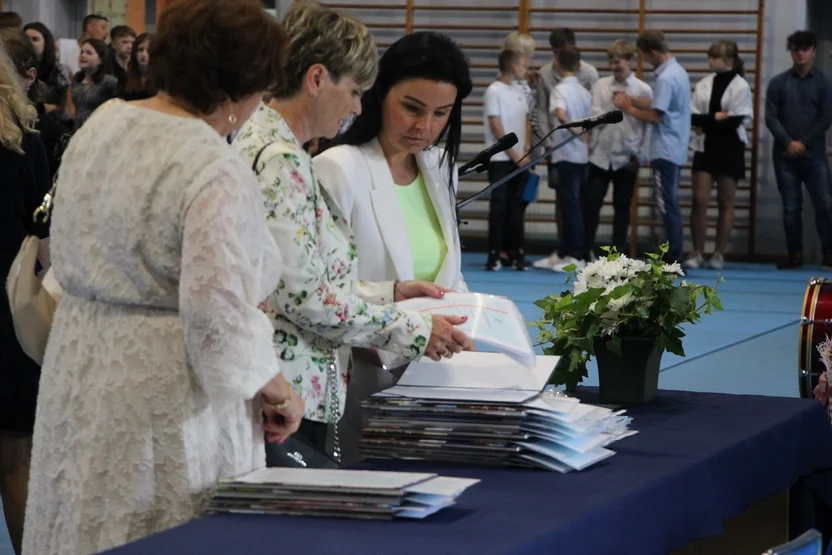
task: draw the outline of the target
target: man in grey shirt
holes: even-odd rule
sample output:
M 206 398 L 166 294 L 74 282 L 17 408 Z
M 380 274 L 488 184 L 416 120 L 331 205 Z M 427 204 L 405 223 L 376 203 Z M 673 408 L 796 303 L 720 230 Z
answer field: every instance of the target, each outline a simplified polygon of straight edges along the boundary
M 541 67 L 537 73 L 529 76 L 530 83 L 533 87 L 535 109 L 530 112 L 530 118 L 533 136 L 533 144 L 537 143 L 552 130 L 553 126 L 549 110 L 552 91 L 562 78 L 555 68 L 554 60 L 560 50 L 567 46 L 575 46 L 575 34 L 570 28 L 557 28 L 550 33 L 549 41 L 553 54 L 553 60 Z M 592 87 L 599 78 L 598 69 L 582 59 L 579 68 L 575 75 L 581 85 L 591 92 Z M 561 261 L 555 250 L 549 257 L 537 261 L 532 265 L 537 268 L 550 269 Z M 548 185 L 551 189 L 557 189 L 557 173 L 550 161 L 547 165 L 547 173 Z M 555 146 L 551 135 L 542 145 L 541 149 L 548 149 Z M 561 238 L 560 209 L 556 213 L 557 235 Z
M 832 124 L 832 80 L 813 65 L 816 54 L 816 35 L 810 31 L 798 31 L 788 37 L 787 44 L 793 60 L 793 67 L 769 80 L 766 98 L 765 124 L 774 137 L 773 156 L 775 175 L 783 204 L 784 224 L 788 253 L 788 259 L 777 267 L 783 269 L 802 267 L 802 204 L 802 185 L 805 184 L 813 203 L 816 215 L 816 225 L 823 249 L 823 267 L 832 267 L 832 181 L 826 151 L 826 134 Z

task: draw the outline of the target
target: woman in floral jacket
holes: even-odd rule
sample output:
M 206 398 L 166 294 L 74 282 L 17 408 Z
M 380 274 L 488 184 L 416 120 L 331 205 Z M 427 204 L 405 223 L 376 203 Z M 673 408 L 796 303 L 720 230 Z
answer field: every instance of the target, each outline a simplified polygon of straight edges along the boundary
M 268 104 L 261 104 L 233 142 L 258 175 L 264 193 L 267 222 L 280 249 L 285 267 L 278 288 L 261 307 L 271 318 L 275 329 L 274 344 L 283 372 L 306 402 L 306 415 L 298 434 L 318 452 L 327 452 L 328 436 L 343 410 L 350 367 L 350 346 L 382 348 L 414 361 L 423 355 L 438 360 L 474 346 L 466 335 L 454 327 L 465 321 L 457 317 L 425 316 L 400 309 L 393 302 L 419 296 L 442 297 L 444 289 L 424 282 L 370 283 L 357 281 L 356 246 L 343 214 L 317 180 L 310 158 L 301 145 L 315 137 L 334 137 L 352 115 L 361 112 L 361 95 L 373 84 L 377 71 L 377 47 L 365 26 L 320 4 L 297 2 L 286 13 L 283 24 L 291 40 L 291 55 L 287 62 L 285 86 L 274 92 Z M 280 464 L 284 454 L 280 445 L 267 446 L 267 464 Z M 333 459 L 340 460 L 337 433 L 331 443 Z

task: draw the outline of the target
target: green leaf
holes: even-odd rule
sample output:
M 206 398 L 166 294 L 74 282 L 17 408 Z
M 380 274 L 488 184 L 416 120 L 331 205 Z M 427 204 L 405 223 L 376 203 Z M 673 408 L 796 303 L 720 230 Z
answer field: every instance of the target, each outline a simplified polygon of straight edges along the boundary
M 667 351 L 682 357 L 686 356 L 685 355 L 682 343 L 680 337 L 674 336 L 666 333 L 661 336 L 663 340 L 664 346 Z
M 714 294 L 711 300 L 712 307 L 719 311 L 723 311 L 723 307 L 721 301 L 718 296 Z
M 575 264 L 571 264 L 565 267 L 564 266 L 563 271 L 567 273 L 573 273 L 577 269 L 577 265 Z
M 567 295 L 560 298 L 557 302 L 554 307 L 557 310 L 565 308 L 572 304 L 574 298 L 570 295 Z
M 670 299 L 670 309 L 678 314 L 686 314 L 689 310 L 691 298 L 688 288 L 684 287 L 676 287 L 671 290 Z
M 612 299 L 618 299 L 624 296 L 628 293 L 632 291 L 632 286 L 629 284 L 623 284 L 614 288 L 608 296 Z

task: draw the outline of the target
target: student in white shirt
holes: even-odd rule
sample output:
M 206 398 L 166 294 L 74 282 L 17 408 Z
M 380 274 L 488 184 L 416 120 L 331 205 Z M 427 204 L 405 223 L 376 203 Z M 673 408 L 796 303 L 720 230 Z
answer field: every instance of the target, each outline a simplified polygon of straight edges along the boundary
M 550 161 L 558 175 L 557 202 L 560 206 L 562 215 L 562 232 L 559 238 L 558 260 L 550 268 L 561 273 L 567 266 L 574 264 L 581 268 L 585 257 L 584 242 L 584 232 L 580 196 L 588 159 L 587 135 L 582 135 L 580 139 L 574 140 L 552 154 Z M 590 117 L 592 106 L 591 94 L 580 84 L 575 74 L 580 64 L 580 53 L 575 47 L 565 47 L 559 51 L 556 61 L 557 69 L 562 78 L 552 92 L 549 104 L 552 121 L 557 125 Z M 555 145 L 567 139 L 570 133 L 580 134 L 580 130 L 562 129 L 553 134 Z
M 536 47 L 536 41 L 530 34 L 514 31 L 504 38 L 501 50 L 512 50 L 520 53 L 525 57 L 526 68 L 531 68 Z M 534 92 L 531 87 L 528 80 L 529 76 L 527 74 L 526 79 L 514 82 L 522 88 L 527 99 L 529 115 L 529 125 L 531 126 L 531 119 L 537 111 L 537 106 Z M 499 253 L 501 263 L 506 264 L 511 264 L 510 258 L 506 250 Z M 524 201 L 524 216 L 525 214 L 525 207 L 529 204 Z M 531 137 L 535 133 L 532 127 Z M 508 238 L 504 237 L 504 243 Z M 523 161 L 528 162 L 528 158 Z
M 613 184 L 613 198 L 614 218 L 611 244 L 620 252 L 626 252 L 631 203 L 635 184 L 640 166 L 647 162 L 647 149 L 649 145 L 649 124 L 631 115 L 626 115 L 620 123 L 597 127 L 592 133 L 589 143 L 590 152 L 588 178 L 583 190 L 584 246 L 591 255 L 595 240 L 601 210 L 611 180 Z M 627 40 L 619 39 L 612 43 L 607 53 L 612 74 L 598 80 L 592 89 L 592 117 L 617 109 L 613 103 L 613 95 L 617 92 L 623 92 L 634 98 L 652 99 L 652 90 L 649 85 L 635 76 L 631 70 L 636 48 Z
M 524 57 L 521 53 L 508 50 L 500 52 L 499 61 L 500 77 L 486 89 L 484 96 L 484 112 L 485 144 L 490 145 L 505 134 L 514 132 L 519 140 L 514 147 L 491 158 L 488 171 L 489 182 L 493 183 L 512 172 L 530 144 L 531 129 L 528 117 L 528 104 L 524 91 L 516 82 L 525 79 L 527 68 Z M 493 271 L 499 270 L 502 265 L 499 258 L 499 252 L 505 249 L 515 270 L 525 270 L 525 259 L 523 247 L 524 221 L 524 202 L 522 197 L 529 173 L 524 171 L 491 192 L 488 227 L 489 254 L 485 269 Z
M 692 125 L 694 132 L 691 142 L 694 152 L 692 167 L 693 175 L 693 200 L 691 214 L 691 234 L 693 242 L 693 251 L 685 261 L 686 268 L 698 268 L 705 264 L 703 253 L 706 235 L 708 206 L 713 182 L 717 185 L 718 212 L 717 231 L 714 252 L 707 263 L 710 268 L 718 270 L 724 268 L 724 255 L 733 224 L 734 199 L 738 180 L 745 179 L 746 151 L 748 138 L 745 127 L 753 118 L 753 102 L 750 87 L 744 76 L 743 64 L 736 42 L 720 40 L 714 43 L 708 51 L 708 65 L 713 72 L 697 82 L 691 100 Z
M 534 143 L 540 141 L 557 125 L 551 117 L 550 100 L 553 89 L 561 80 L 563 76 L 558 72 L 555 61 L 559 51 L 567 46 L 576 47 L 576 37 L 573 30 L 565 27 L 553 29 L 549 36 L 549 43 L 553 57 L 551 61 L 545 64 L 537 71 L 530 71 L 528 80 L 534 91 L 534 109 L 530 114 Z M 597 69 L 587 61 L 582 59 L 575 75 L 580 83 L 588 92 L 592 87 L 599 77 Z M 532 265 L 537 268 L 549 269 L 559 260 L 556 252 L 549 257 L 538 260 Z M 547 183 L 549 188 L 557 191 L 557 173 L 552 165 L 547 164 Z M 556 205 L 555 217 L 558 237 L 562 235 L 562 222 L 561 205 Z M 554 138 L 550 134 L 540 148 L 539 154 L 555 145 Z

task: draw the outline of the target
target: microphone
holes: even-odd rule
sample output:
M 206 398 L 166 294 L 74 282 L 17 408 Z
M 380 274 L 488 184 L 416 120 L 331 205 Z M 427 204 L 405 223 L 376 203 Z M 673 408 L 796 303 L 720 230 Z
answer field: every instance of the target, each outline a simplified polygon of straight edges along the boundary
M 589 129 L 602 124 L 615 124 L 621 122 L 623 119 L 623 113 L 619 110 L 614 110 L 601 115 L 563 124 L 557 127 L 556 129 L 563 129 L 581 127 L 579 128 Z
M 518 141 L 516 134 L 512 132 L 502 137 L 492 145 L 475 155 L 474 158 L 459 168 L 458 172 L 461 175 L 475 168 L 479 171 L 484 170 L 486 165 L 492 156 L 512 148 Z

